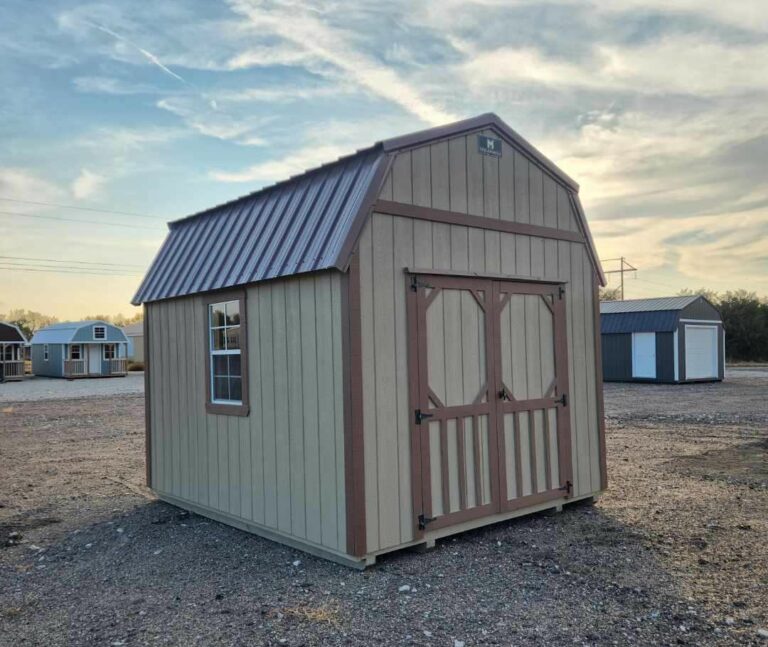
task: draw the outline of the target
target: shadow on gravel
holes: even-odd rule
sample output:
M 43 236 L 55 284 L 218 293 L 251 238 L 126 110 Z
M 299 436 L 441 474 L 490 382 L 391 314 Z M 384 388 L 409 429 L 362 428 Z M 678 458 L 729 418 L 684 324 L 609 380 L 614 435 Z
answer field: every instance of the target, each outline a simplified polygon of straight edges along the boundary
M 377 566 L 362 573 L 316 558 L 159 502 L 150 502 L 108 520 L 78 530 L 42 551 L 27 545 L 14 547 L 15 559 L 0 568 L 0 633 L 9 644 L 82 645 L 328 645 L 415 644 L 419 645 L 718 644 L 713 625 L 677 594 L 677 587 L 643 539 L 601 512 L 600 506 L 574 506 L 559 514 L 542 514 L 471 532 L 442 542 L 429 553 L 401 552 L 383 558 Z

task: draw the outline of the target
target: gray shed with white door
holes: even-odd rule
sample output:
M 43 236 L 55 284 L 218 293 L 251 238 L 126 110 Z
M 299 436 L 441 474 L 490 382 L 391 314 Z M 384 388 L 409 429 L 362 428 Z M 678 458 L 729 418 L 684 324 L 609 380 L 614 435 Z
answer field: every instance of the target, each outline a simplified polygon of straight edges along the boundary
M 605 381 L 623 381 L 679 383 L 723 380 L 725 360 L 725 333 L 719 312 L 704 296 L 684 296 L 605 302 L 600 304 L 603 362 L 603 373 Z
M 487 114 L 450 125 L 387 140 L 273 186 L 175 222 L 133 301 L 144 306 L 147 395 L 147 481 L 161 499 L 275 540 L 352 565 L 371 564 L 379 554 L 595 495 L 606 488 L 597 289 L 603 278 L 574 182 L 495 115 Z

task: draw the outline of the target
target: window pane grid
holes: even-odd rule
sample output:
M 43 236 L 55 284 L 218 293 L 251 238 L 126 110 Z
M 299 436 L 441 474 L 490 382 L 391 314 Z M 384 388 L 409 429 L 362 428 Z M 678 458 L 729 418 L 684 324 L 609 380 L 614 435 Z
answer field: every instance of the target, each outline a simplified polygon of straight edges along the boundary
M 209 304 L 209 329 L 211 396 L 212 402 L 242 404 L 242 377 L 240 355 L 240 305 L 238 301 Z

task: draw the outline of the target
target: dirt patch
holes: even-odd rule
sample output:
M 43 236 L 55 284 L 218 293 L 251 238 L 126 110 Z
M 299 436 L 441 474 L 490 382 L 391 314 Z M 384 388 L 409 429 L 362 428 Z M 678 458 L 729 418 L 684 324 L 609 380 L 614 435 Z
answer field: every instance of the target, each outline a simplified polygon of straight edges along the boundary
M 696 476 L 705 480 L 720 480 L 732 484 L 745 485 L 752 488 L 768 488 L 768 439 L 759 439 L 730 447 L 704 450 L 700 453 L 692 455 L 678 457 L 670 463 L 670 468 L 674 469 L 685 475 Z
M 376 567 L 361 574 L 153 500 L 143 485 L 143 397 L 136 396 L 14 404 L 0 419 L 0 471 L 6 480 L 0 496 L 0 528 L 21 533 L 20 542 L 0 551 L 0 645 L 346 645 L 671 645 L 765 645 L 756 631 L 768 625 L 768 493 L 764 486 L 765 396 L 759 397 L 750 378 L 706 391 L 708 402 L 727 401 L 724 407 L 700 403 L 701 390 L 624 384 L 607 392 L 610 491 L 595 505 L 570 506 L 561 514 L 540 514 L 444 540 L 429 554 L 403 552 L 384 557 Z

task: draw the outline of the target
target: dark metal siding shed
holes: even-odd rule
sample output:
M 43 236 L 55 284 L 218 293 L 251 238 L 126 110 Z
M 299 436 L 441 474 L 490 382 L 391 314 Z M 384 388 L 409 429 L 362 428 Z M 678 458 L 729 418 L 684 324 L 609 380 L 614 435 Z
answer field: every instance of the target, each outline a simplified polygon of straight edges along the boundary
M 689 326 L 698 327 L 697 322 L 717 327 L 717 350 L 718 360 L 717 379 L 724 379 L 724 335 L 719 313 L 704 297 L 698 295 L 684 296 L 609 302 L 604 302 L 600 304 L 603 356 L 602 360 L 604 381 L 645 381 L 670 383 L 692 381 L 686 373 L 686 333 Z M 635 377 L 634 364 L 633 335 L 654 332 L 655 377 Z

